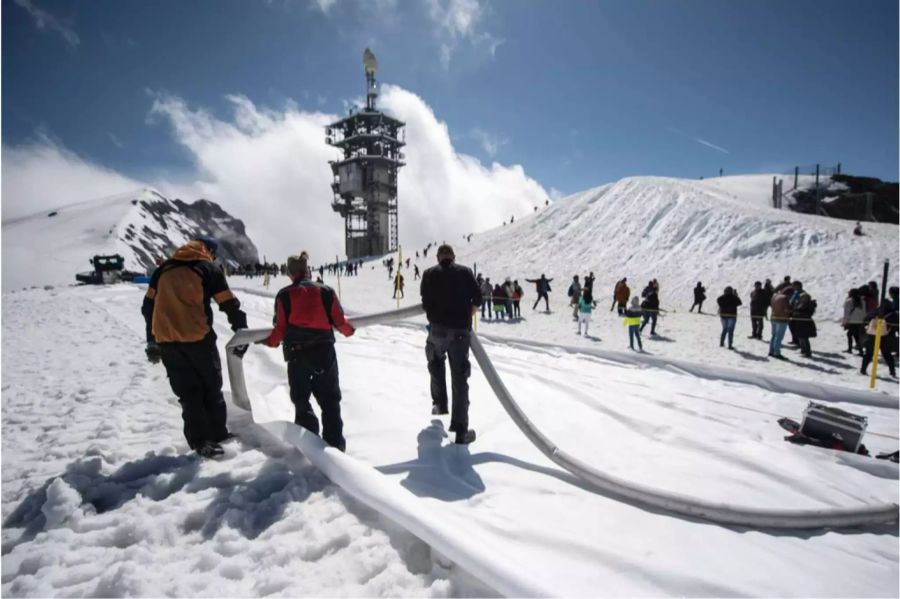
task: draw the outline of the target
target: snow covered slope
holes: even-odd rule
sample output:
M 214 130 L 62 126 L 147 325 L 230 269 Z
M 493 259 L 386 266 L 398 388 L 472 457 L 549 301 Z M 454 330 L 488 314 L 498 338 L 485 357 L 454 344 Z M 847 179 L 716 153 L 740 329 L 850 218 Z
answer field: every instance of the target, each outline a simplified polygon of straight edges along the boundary
M 866 237 L 853 236 L 851 222 L 773 209 L 767 203 L 765 189 L 771 190 L 771 175 L 701 180 L 637 176 L 563 198 L 544 210 L 507 226 L 474 236 L 471 243 L 455 244 L 464 263 L 477 262 L 478 270 L 490 276 L 537 277 L 543 272 L 555 279 L 555 292 L 564 294 L 574 273 L 582 276 L 593 270 L 597 277 L 595 297 L 610 300 L 616 280 L 626 276 L 633 291 L 640 292 L 651 278 L 659 279 L 663 309 L 689 308 L 694 284 L 701 280 L 708 289 L 708 311 L 714 311 L 714 301 L 726 285 L 736 287 L 746 304 L 753 281 L 769 278 L 776 284 L 787 274 L 800 281 L 819 303 L 819 317 L 837 317 L 848 289 L 872 279 L 880 281 L 883 260 L 893 259 L 892 282 L 897 285 L 898 226 L 885 224 L 868 224 Z
M 226 260 L 237 263 L 257 262 L 258 258 L 256 247 L 246 236 L 243 223 L 225 212 L 216 204 L 202 199 L 192 204 L 168 199 L 152 188 L 59 207 L 53 210 L 2 222 L 2 285 L 4 291 L 25 287 L 74 283 L 75 273 L 93 270 L 89 260 L 96 254 L 119 254 L 126 258 L 126 268 L 142 272 L 153 266 L 158 258 L 168 256 L 174 248 L 199 235 L 209 235 L 220 239 L 220 256 Z
M 493 596 L 491 581 L 477 580 L 418 539 L 345 494 L 292 449 L 274 442 L 242 411 L 229 405 L 229 428 L 238 434 L 222 461 L 199 461 L 187 454 L 179 412 L 161 366 L 147 364 L 142 352 L 141 288 L 123 284 L 104 288 L 69 288 L 5 294 L 3 304 L 3 596 Z M 471 377 L 471 421 L 480 438 L 468 449 L 448 444 L 447 419 L 431 416 L 422 328 L 378 326 L 338 341 L 348 453 L 433 514 L 435 525 L 476 543 L 477 559 L 519 578 L 523 588 L 566 596 L 898 596 L 897 527 L 774 533 L 713 525 L 674 516 L 587 491 L 530 444 L 501 409 L 476 365 Z M 567 352 L 486 344 L 500 375 L 532 421 L 562 448 L 597 467 L 636 482 L 704 498 L 762 507 L 830 507 L 898 500 L 897 464 L 783 442 L 777 415 L 795 415 L 807 403 L 804 397 L 653 368 L 640 368 Z M 244 359 L 247 382 L 257 398 L 290 417 L 285 369 L 281 352 L 254 345 Z M 866 444 L 875 452 L 897 448 L 897 409 L 838 404 L 871 419 Z M 271 297 L 239 292 L 253 328 L 271 323 Z M 361 305 L 371 293 L 344 287 L 346 302 Z M 217 319 L 221 346 L 228 337 L 227 324 Z

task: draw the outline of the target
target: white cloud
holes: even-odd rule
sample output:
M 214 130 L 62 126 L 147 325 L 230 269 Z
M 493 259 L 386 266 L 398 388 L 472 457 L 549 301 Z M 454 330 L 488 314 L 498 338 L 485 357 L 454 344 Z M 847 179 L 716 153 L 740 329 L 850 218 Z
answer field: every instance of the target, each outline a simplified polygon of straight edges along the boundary
M 111 142 L 114 145 L 120 149 L 124 149 L 125 145 L 121 142 L 115 134 L 111 132 L 108 132 L 108 136 Z
M 496 54 L 496 49 L 506 41 L 498 38 L 487 32 L 479 31 L 479 26 L 483 19 L 486 12 L 485 6 L 478 0 L 429 0 L 429 15 L 436 28 L 436 35 L 440 45 L 440 61 L 445 70 L 449 69 L 452 56 L 461 41 L 468 40 L 473 47 L 484 48 L 493 58 Z
M 291 101 L 278 110 L 259 107 L 244 96 L 229 96 L 233 114 L 227 119 L 217 118 L 205 109 L 192 107 L 176 96 L 156 96 L 151 116 L 172 126 L 175 139 L 188 151 L 194 162 L 194 171 L 182 185 L 160 180 L 140 182 L 79 158 L 45 137 L 38 143 L 20 147 L 3 147 L 3 219 L 34 213 L 50 207 L 138 190 L 149 183 L 167 195 L 190 201 L 203 197 L 216 202 L 246 224 L 249 236 L 270 260 L 307 249 L 316 261 L 344 253 L 343 219 L 332 210 L 332 176 L 328 161 L 337 158 L 337 151 L 324 143 L 324 126 L 338 119 L 336 115 L 302 111 Z M 406 247 L 418 247 L 436 239 L 457 239 L 460 235 L 499 225 L 511 215 L 525 216 L 549 197 L 546 191 L 519 166 L 485 165 L 476 158 L 456 152 L 446 126 L 418 95 L 389 84 L 382 89 L 380 105 L 406 123 L 406 163 L 399 176 L 399 219 L 401 243 Z
M 551 200 L 556 201 L 566 196 L 565 195 L 565 194 L 559 190 L 554 187 L 551 187 L 549 195 L 550 195 Z
M 731 153 L 728 150 L 721 147 L 712 143 L 699 138 L 694 138 L 694 141 L 723 153 L 727 154 Z
M 472 132 L 472 137 L 478 141 L 485 153 L 492 159 L 494 159 L 501 147 L 509 143 L 509 140 L 498 135 L 489 133 L 479 128 L 475 128 Z
M 53 142 L 49 137 L 43 136 L 36 142 L 21 146 L 12 147 L 4 145 L 2 149 L 2 221 L 24 216 L 72 203 L 97 199 L 106 196 L 140 190 L 145 184 L 83 159 Z
M 328 14 L 331 8 L 336 4 L 337 0 L 314 0 L 314 3 L 323 14 Z
M 80 43 L 80 39 L 72 27 L 47 11 L 39 7 L 31 0 L 14 0 L 16 4 L 26 10 L 31 16 L 34 21 L 36 27 L 40 30 L 49 30 L 58 32 L 68 44 L 73 47 L 77 47 Z
M 318 256 L 344 255 L 342 219 L 332 209 L 331 172 L 327 162 L 337 157 L 335 150 L 324 143 L 324 126 L 339 117 L 315 112 L 302 112 L 291 106 L 279 112 L 261 108 L 241 96 L 230 97 L 235 117 L 229 122 L 218 120 L 203 110 L 192 110 L 179 98 L 159 97 L 152 110 L 170 120 L 178 140 L 191 152 L 197 167 L 195 194 L 221 203 L 224 208 L 245 221 L 251 238 L 268 256 L 279 256 L 305 249 Z M 446 127 L 418 95 L 390 85 L 382 89 L 380 105 L 406 123 L 406 166 L 401 169 L 399 181 L 399 215 L 401 244 L 414 247 L 435 239 L 452 239 L 459 235 L 496 225 L 511 214 L 525 214 L 549 195 L 518 166 L 507 167 L 494 163 L 489 169 L 473 157 L 455 152 Z

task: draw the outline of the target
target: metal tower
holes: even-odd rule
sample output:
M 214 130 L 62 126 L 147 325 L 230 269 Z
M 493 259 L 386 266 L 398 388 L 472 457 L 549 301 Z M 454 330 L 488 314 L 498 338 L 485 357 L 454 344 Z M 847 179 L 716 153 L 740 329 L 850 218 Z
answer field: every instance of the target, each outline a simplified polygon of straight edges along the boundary
M 399 168 L 404 166 L 404 155 L 400 150 L 404 145 L 404 123 L 386 115 L 376 109 L 377 92 L 375 78 L 378 64 L 373 53 L 367 48 L 363 56 L 367 86 L 366 108 L 355 113 L 351 107 L 348 116 L 326 127 L 326 143 L 339 149 L 343 153 L 340 160 L 329 161 L 334 176 L 332 209 L 344 217 L 347 259 L 386 254 L 398 248 L 398 216 L 397 177 Z

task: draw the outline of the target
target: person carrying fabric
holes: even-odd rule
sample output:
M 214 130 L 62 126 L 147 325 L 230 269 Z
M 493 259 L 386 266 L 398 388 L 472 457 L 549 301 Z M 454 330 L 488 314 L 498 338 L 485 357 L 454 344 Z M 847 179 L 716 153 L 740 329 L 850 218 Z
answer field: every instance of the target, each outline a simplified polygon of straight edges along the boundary
M 233 331 L 248 327 L 246 315 L 240 308 L 240 303 L 230 290 L 223 273 L 214 263 L 218 243 L 212 238 L 199 238 L 179 248 L 153 272 L 143 301 L 142 310 L 146 326 L 146 355 L 151 363 L 163 362 L 172 389 L 181 405 L 184 435 L 190 448 L 206 459 L 225 454 L 220 443 L 232 437 L 226 426 L 227 411 L 222 391 L 223 381 L 210 301 L 215 301 L 227 317 Z M 247 346 L 242 346 L 237 352 L 241 357 Z
M 348 338 L 356 331 L 345 317 L 339 300 L 330 286 L 312 281 L 309 274 L 307 252 L 287 258 L 287 269 L 293 283 L 279 290 L 275 300 L 274 330 L 262 343 L 274 348 L 281 344 L 287 369 L 291 400 L 295 407 L 294 422 L 315 434 L 319 435 L 319 421 L 310 404 L 310 395 L 314 396 L 321 410 L 322 422 L 322 437 L 325 442 L 341 451 L 346 449 L 340 403 L 342 398 L 333 328 Z
M 432 414 L 439 415 L 448 413 L 448 401 L 446 384 L 445 361 L 449 356 L 452 390 L 452 404 L 449 430 L 455 433 L 455 444 L 467 444 L 475 440 L 475 431 L 469 429 L 468 410 L 469 402 L 467 381 L 471 372 L 469 354 L 472 317 L 482 303 L 482 295 L 472 272 L 469 268 L 455 263 L 455 255 L 451 246 L 444 244 L 437 249 L 438 264 L 426 270 L 423 275 L 420 291 L 429 326 L 425 350 L 431 382 Z

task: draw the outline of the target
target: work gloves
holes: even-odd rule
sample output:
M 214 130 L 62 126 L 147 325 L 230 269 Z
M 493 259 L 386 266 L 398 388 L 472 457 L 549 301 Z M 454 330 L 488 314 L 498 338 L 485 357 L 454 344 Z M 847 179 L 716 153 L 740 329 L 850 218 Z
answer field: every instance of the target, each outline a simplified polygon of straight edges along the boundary
M 149 362 L 153 364 L 157 364 L 161 361 L 162 357 L 161 347 L 155 342 L 151 342 L 153 341 L 147 343 L 145 350 L 145 353 Z

